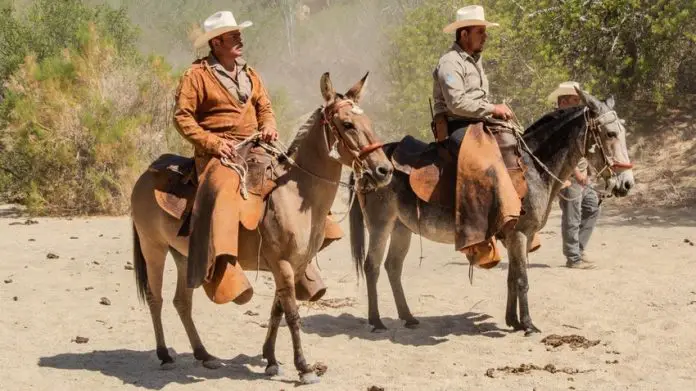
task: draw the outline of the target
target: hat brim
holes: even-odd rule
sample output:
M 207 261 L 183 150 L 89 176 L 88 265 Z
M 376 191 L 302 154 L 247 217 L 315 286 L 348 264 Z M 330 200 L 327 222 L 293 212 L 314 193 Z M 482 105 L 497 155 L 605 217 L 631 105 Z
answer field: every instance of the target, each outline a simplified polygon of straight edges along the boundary
M 452 23 L 446 26 L 443 30 L 444 33 L 450 33 L 454 32 L 460 28 L 474 26 L 497 27 L 500 25 L 497 23 L 489 22 L 484 20 L 474 19 L 469 19 L 465 20 L 459 20 Z
M 196 39 L 194 43 L 194 48 L 199 49 L 207 44 L 209 40 L 216 37 L 231 31 L 240 30 L 240 31 L 253 25 L 252 21 L 246 21 L 236 26 L 231 26 L 221 27 L 202 34 L 198 37 Z
M 573 87 L 560 87 L 553 91 L 547 98 L 547 100 L 551 103 L 556 103 L 559 96 L 578 96 L 578 94 Z

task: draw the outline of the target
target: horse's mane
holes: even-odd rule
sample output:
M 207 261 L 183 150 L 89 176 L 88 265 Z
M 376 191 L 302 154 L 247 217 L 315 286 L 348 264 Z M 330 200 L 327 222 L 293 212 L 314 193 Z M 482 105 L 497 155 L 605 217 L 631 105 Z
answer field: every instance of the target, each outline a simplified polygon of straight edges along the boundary
M 538 138 L 541 132 L 553 130 L 554 131 L 561 127 L 569 121 L 572 120 L 582 113 L 584 107 L 580 106 L 575 106 L 567 108 L 555 110 L 546 114 L 540 118 L 525 130 L 524 135 L 525 140 L 530 139 L 530 140 Z M 550 127 L 548 126 L 554 123 L 554 126 Z
M 564 146 L 568 144 L 567 140 L 570 135 L 567 133 L 574 128 L 567 126 L 569 123 L 584 115 L 584 107 L 579 106 L 556 110 L 545 115 L 536 121 L 530 126 L 526 130 L 523 136 L 524 140 L 535 155 L 543 160 L 547 156 L 551 156 Z M 566 132 L 559 132 L 561 128 L 565 128 Z
M 322 119 L 322 111 L 323 107 L 320 107 L 301 116 L 296 123 L 300 124 L 296 131 L 294 136 L 288 148 L 287 154 L 292 157 L 297 151 L 302 142 L 306 137 L 311 129 Z

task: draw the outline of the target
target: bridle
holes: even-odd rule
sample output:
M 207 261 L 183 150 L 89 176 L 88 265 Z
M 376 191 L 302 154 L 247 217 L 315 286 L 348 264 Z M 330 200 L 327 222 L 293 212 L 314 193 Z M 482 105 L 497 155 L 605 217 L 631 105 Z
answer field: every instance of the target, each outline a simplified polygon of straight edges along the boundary
M 604 162 L 604 165 L 601 170 L 597 170 L 597 178 L 605 171 L 609 171 L 611 177 L 615 177 L 620 171 L 632 169 L 633 164 L 619 160 L 614 154 L 606 150 L 602 141 L 601 134 L 603 131 L 607 132 L 607 127 L 613 126 L 618 127 L 618 130 L 623 130 L 623 126 L 618 116 L 614 110 L 605 113 L 595 118 L 590 117 L 589 110 L 586 106 L 584 110 L 586 129 L 584 137 L 584 144 L 580 150 L 583 158 L 587 158 L 587 151 L 594 152 L 594 147 L 598 146 Z M 592 143 L 591 147 L 588 143 Z
M 337 160 L 341 159 L 337 149 L 339 141 L 352 157 L 351 166 L 356 175 L 356 179 L 360 179 L 364 172 L 368 168 L 365 160 L 367 156 L 381 148 L 384 144 L 380 142 L 373 142 L 365 146 L 361 147 L 357 145 L 353 145 L 337 127 L 332 120 L 339 110 L 347 106 L 351 106 L 351 110 L 361 113 L 361 109 L 350 99 L 344 99 L 330 105 L 325 106 L 322 112 L 323 116 L 322 123 L 324 127 L 327 143 L 327 147 L 329 147 L 329 156 Z M 330 136 L 335 141 L 329 146 Z

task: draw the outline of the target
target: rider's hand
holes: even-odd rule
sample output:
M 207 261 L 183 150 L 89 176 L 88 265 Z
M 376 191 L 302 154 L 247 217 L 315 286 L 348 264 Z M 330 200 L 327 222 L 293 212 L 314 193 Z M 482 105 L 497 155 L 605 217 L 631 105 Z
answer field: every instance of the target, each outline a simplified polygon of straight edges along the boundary
M 217 152 L 217 156 L 221 158 L 225 158 L 230 159 L 234 158 L 236 155 L 236 151 L 234 143 L 230 140 L 223 139 L 219 146 Z
M 508 120 L 512 119 L 512 112 L 507 105 L 499 104 L 495 104 L 494 107 L 492 115 L 495 118 L 503 119 L 504 120 Z
M 267 142 L 277 141 L 279 135 L 276 129 L 271 127 L 267 127 L 261 131 L 261 139 Z

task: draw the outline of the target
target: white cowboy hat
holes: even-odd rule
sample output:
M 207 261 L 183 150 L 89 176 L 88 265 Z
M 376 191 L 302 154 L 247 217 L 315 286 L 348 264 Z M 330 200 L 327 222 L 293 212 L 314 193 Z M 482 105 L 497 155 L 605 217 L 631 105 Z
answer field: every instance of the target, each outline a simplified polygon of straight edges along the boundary
M 197 50 L 206 45 L 208 41 L 214 38 L 230 31 L 239 30 L 249 27 L 254 24 L 250 21 L 246 21 L 238 25 L 231 11 L 221 11 L 212 15 L 205 20 L 202 25 L 203 33 L 197 37 L 194 43 L 194 46 Z
M 559 85 L 547 98 L 549 102 L 553 103 L 557 102 L 558 97 L 568 95 L 573 95 L 577 96 L 578 95 L 575 89 L 576 86 L 579 90 L 580 88 L 579 83 L 572 81 L 567 81 L 559 84 Z
M 451 33 L 462 27 L 475 26 L 497 27 L 500 24 L 491 22 L 485 20 L 484 11 L 483 7 L 479 5 L 472 5 L 461 8 L 457 10 L 455 22 L 448 25 L 442 31 L 446 33 Z

